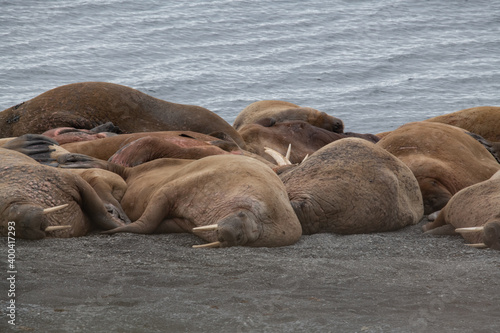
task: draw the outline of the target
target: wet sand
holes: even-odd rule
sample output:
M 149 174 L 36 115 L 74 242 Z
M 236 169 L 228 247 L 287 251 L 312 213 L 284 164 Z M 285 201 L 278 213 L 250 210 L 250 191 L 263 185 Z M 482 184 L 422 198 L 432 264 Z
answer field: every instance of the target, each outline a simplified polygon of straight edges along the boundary
M 121 234 L 110 236 L 96 234 L 80 238 L 33 241 L 16 240 L 16 327 L 9 326 L 6 314 L 8 281 L 3 277 L 0 287 L 2 291 L 2 315 L 0 331 L 41 332 L 498 332 L 500 324 L 500 252 L 492 250 L 479 250 L 465 246 L 462 237 L 422 235 L 421 224 L 395 232 L 346 236 L 327 234 L 304 236 L 296 245 L 279 248 L 260 248 L 192 249 L 191 245 L 203 242 L 191 234 L 149 235 Z M 3 253 L 7 256 L 6 240 Z

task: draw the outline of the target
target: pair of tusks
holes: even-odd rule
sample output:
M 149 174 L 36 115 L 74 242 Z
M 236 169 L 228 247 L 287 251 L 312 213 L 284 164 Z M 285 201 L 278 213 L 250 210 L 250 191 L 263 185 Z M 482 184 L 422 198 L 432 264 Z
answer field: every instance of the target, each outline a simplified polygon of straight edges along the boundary
M 214 224 L 210 225 L 198 227 L 193 228 L 192 231 L 194 233 L 208 231 L 214 231 L 218 229 L 218 224 Z M 219 248 L 222 244 L 218 241 L 215 242 L 198 245 L 193 245 L 193 248 Z
M 480 232 L 484 230 L 484 226 L 479 226 L 481 227 L 471 227 L 459 228 L 455 229 L 455 232 L 462 233 L 467 233 Z M 467 245 L 476 248 L 487 248 L 486 244 L 482 243 L 477 243 L 475 244 L 465 244 Z
M 64 204 L 62 205 L 56 206 L 44 209 L 43 212 L 43 214 L 47 214 L 55 212 L 65 208 L 69 205 L 68 204 Z M 71 225 L 63 225 L 59 226 L 48 226 L 44 231 L 46 232 L 71 228 Z
M 268 147 L 263 147 L 265 148 L 265 152 L 271 156 L 275 160 L 278 165 L 279 166 L 292 165 L 292 164 L 289 159 L 290 159 L 291 149 L 291 144 L 289 144 L 286 155 L 284 156 L 280 153 L 273 149 Z M 308 153 L 304 158 L 301 163 L 303 163 L 308 157 Z

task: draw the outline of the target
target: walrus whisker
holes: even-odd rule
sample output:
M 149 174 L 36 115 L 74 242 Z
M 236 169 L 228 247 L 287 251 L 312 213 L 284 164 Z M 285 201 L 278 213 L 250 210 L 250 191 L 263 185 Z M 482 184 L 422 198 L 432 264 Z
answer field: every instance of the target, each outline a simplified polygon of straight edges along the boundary
M 69 225 L 63 225 L 59 226 L 48 226 L 44 231 L 46 232 L 59 230 L 71 228 L 73 226 Z
M 265 148 L 265 152 L 271 156 L 276 161 L 279 166 L 290 165 L 291 165 L 291 162 L 284 156 L 280 153 L 273 149 L 266 147 Z
M 213 231 L 214 231 L 218 229 L 218 224 L 211 224 L 213 225 L 202 226 L 193 228 L 192 231 L 193 232 Z
M 462 233 L 470 233 L 482 231 L 484 230 L 484 227 L 482 226 L 480 227 L 471 227 L 459 228 L 455 229 L 455 232 Z
M 58 211 L 59 210 L 66 208 L 68 205 L 69 204 L 64 204 L 62 205 L 56 206 L 44 209 L 43 212 L 43 214 L 46 214 Z
M 471 247 L 483 249 L 481 248 L 487 248 L 487 245 L 483 243 L 477 243 L 473 244 L 466 244 L 466 245 Z
M 220 247 L 221 243 L 219 241 L 215 241 L 217 242 L 207 243 L 208 244 L 194 245 L 191 247 L 195 248 L 216 248 Z

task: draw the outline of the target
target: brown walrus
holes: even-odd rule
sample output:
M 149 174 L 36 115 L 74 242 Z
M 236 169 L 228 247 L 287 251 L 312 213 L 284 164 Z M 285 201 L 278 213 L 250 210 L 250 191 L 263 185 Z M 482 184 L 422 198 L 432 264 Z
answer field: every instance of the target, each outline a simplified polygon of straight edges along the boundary
M 252 124 L 266 118 L 273 119 L 274 122 L 278 123 L 298 120 L 307 122 L 314 126 L 342 134 L 344 127 L 343 121 L 339 119 L 309 107 L 301 107 L 295 104 L 289 102 L 276 100 L 261 100 L 253 103 L 249 105 L 239 113 L 232 126 L 237 129 L 237 130 L 245 124 Z
M 500 170 L 489 179 L 465 188 L 455 194 L 440 212 L 435 220 L 423 226 L 423 230 L 429 233 L 441 233 L 440 229 L 451 227 L 451 232 L 459 232 L 466 241 L 471 245 L 477 247 L 488 247 L 493 249 L 500 250 Z
M 233 141 L 221 140 L 218 138 L 204 134 L 190 131 L 161 131 L 159 132 L 142 132 L 125 134 L 121 134 L 96 140 L 67 143 L 62 145 L 63 148 L 73 153 L 83 154 L 105 160 L 107 160 L 119 150 L 127 145 L 144 138 L 156 138 L 180 147 L 210 146 L 216 149 L 224 151 L 238 151 L 241 149 Z M 165 156 L 163 157 L 174 157 L 178 158 L 178 156 Z M 151 146 L 149 150 L 153 149 Z
M 0 113 L 0 138 L 20 136 L 27 133 L 40 134 L 51 129 L 59 127 L 72 127 L 80 129 L 91 129 L 110 121 L 125 133 L 157 131 L 186 130 L 208 134 L 216 132 L 224 133 L 232 138 L 240 147 L 244 148 L 244 142 L 234 128 L 214 112 L 199 106 L 171 103 L 151 96 L 126 86 L 103 82 L 83 82 L 61 86 L 50 90 L 32 99 L 9 108 Z
M 327 232 L 347 234 L 379 232 L 395 230 L 418 223 L 423 215 L 423 203 L 417 181 L 409 168 L 401 161 L 383 149 L 368 141 L 360 138 L 346 138 L 329 144 L 321 148 L 296 167 L 292 166 L 279 175 L 286 187 L 292 205 L 301 223 L 304 234 Z
M 105 230 L 115 228 L 124 224 L 122 220 L 110 214 L 102 200 L 91 186 L 79 176 L 71 172 L 40 164 L 31 158 L 19 152 L 4 148 L 0 148 L 0 205 L 0 234 L 5 236 L 9 235 L 10 227 L 14 225 L 15 237 L 30 239 L 40 239 L 46 237 L 72 237 L 85 235 L 93 228 L 99 228 Z M 61 207 L 59 211 L 52 212 L 51 207 Z
M 451 125 L 462 128 L 470 132 L 477 134 L 490 141 L 495 142 L 500 142 L 500 107 L 490 106 L 481 106 L 461 110 L 451 113 L 442 115 L 427 119 L 424 121 L 431 122 L 437 122 Z
M 78 154 L 60 155 L 59 162 L 67 167 L 100 167 L 117 173 L 124 178 L 129 186 L 120 204 L 133 223 L 109 231 L 109 232 L 158 233 L 192 232 L 210 242 L 206 247 L 251 246 L 260 246 L 269 247 L 291 245 L 298 241 L 302 233 L 300 224 L 290 204 L 284 185 L 276 174 L 265 164 L 253 158 L 239 155 L 217 155 L 205 157 L 196 161 L 166 158 L 153 160 L 132 168 L 122 166 Z
M 430 214 L 443 208 L 453 195 L 463 188 L 488 179 L 500 169 L 500 165 L 487 149 L 477 140 L 463 129 L 453 126 L 436 122 L 426 122 L 422 121 L 405 124 L 383 137 L 377 144 L 403 161 L 413 172 L 419 183 L 424 202 L 425 214 Z
M 256 123 L 243 125 L 238 131 L 246 143 L 246 150 L 261 156 L 271 162 L 275 161 L 265 151 L 266 148 L 270 148 L 284 155 L 291 144 L 291 152 L 289 160 L 293 163 L 299 163 L 308 155 L 310 155 L 327 144 L 337 140 L 349 137 L 359 137 L 376 143 L 379 138 L 371 134 L 362 134 L 349 132 L 345 133 L 338 133 L 326 130 L 322 128 L 314 126 L 304 121 L 290 121 L 281 123 L 267 122 L 263 120 Z

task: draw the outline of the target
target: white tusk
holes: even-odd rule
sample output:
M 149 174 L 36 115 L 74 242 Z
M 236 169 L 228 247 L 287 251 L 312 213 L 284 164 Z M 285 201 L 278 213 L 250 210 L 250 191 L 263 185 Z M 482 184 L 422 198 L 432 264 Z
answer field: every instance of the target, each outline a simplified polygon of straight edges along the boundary
M 62 225 L 60 226 L 48 226 L 44 231 L 46 232 L 58 230 L 67 229 L 73 227 L 69 225 Z
M 218 224 L 214 224 L 212 225 L 203 226 L 199 227 L 196 227 L 192 229 L 192 232 L 198 232 L 209 231 L 213 231 L 218 229 Z
M 306 162 L 306 160 L 309 156 L 309 154 L 306 154 L 306 155 L 302 161 L 301 163 L 303 163 L 305 160 Z
M 196 248 L 219 248 L 221 244 L 219 241 L 214 242 L 200 245 L 194 245 L 191 247 Z
M 272 156 L 279 166 L 290 165 L 291 165 L 291 162 L 284 156 L 280 153 L 273 149 L 266 147 L 265 148 L 265 152 L 271 156 Z
M 468 246 L 476 248 L 487 248 L 487 245 L 483 243 L 477 243 L 475 244 L 465 244 Z
M 288 147 L 287 152 L 285 156 L 285 158 L 288 162 L 289 161 L 291 152 L 291 142 Z
M 484 230 L 484 226 L 480 226 L 482 227 L 473 227 L 459 228 L 455 229 L 455 232 L 462 233 L 469 233 L 482 231 Z
M 68 204 L 64 204 L 62 205 L 56 206 L 44 209 L 43 212 L 43 214 L 46 214 L 51 213 L 65 208 L 69 205 Z

